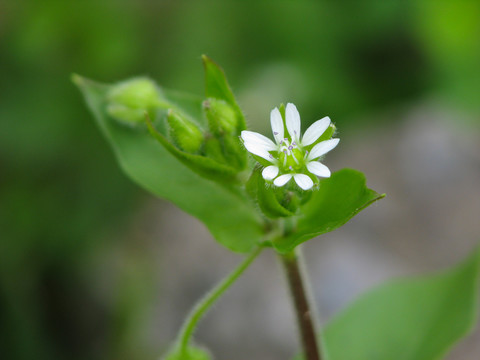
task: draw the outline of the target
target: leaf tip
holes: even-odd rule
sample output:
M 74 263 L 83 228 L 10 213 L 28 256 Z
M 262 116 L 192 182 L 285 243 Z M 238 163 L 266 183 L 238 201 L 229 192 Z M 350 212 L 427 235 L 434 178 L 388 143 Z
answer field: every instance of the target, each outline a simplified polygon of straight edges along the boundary
M 207 55 L 206 54 L 202 54 L 201 57 L 202 61 L 205 67 L 206 66 L 210 64 L 213 64 L 218 66 L 218 64 L 214 63 L 216 62 L 211 59 L 213 58 L 211 58 Z
M 84 78 L 79 75 L 75 73 L 72 73 L 70 78 L 73 83 L 79 87 L 82 87 L 84 84 Z
M 206 70 L 212 67 L 217 69 L 221 71 L 224 76 L 224 72 L 220 65 L 213 60 L 213 59 L 208 56 L 204 54 L 201 55 L 201 56 L 203 64 Z

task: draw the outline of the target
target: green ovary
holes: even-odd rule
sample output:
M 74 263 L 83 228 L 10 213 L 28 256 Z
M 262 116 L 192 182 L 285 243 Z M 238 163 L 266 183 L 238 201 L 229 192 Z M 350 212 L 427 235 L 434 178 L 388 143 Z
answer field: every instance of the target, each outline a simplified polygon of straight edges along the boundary
M 284 152 L 280 152 L 278 157 L 279 161 L 279 167 L 282 171 L 282 173 L 303 173 L 305 168 L 305 164 L 304 157 L 305 156 L 304 151 L 298 148 L 294 148 L 293 150 Z

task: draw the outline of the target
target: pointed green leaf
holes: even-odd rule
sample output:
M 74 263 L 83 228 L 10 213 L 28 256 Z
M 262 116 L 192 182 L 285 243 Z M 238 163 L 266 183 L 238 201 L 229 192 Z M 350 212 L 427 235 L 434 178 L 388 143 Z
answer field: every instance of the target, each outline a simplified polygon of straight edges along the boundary
M 139 124 L 135 127 L 129 127 L 109 117 L 106 111 L 106 96 L 111 86 L 99 84 L 75 75 L 73 80 L 78 85 L 95 117 L 100 128 L 112 147 L 121 167 L 129 177 L 145 189 L 158 196 L 172 202 L 188 213 L 202 221 L 209 229 L 216 240 L 231 250 L 241 252 L 248 252 L 261 241 L 262 231 L 262 221 L 255 208 L 246 198 L 246 194 L 238 187 L 227 187 L 201 177 L 179 161 L 149 134 L 144 124 Z M 171 107 L 197 119 L 201 119 L 201 101 L 194 97 L 174 92 L 163 91 L 163 95 Z
M 476 320 L 478 301 L 480 262 L 480 252 L 478 248 L 466 261 L 448 271 L 434 275 L 400 280 L 385 284 L 365 294 L 334 318 L 325 328 L 324 338 L 329 360 L 440 360 L 454 344 L 474 327 Z
M 303 205 L 300 212 L 302 215 L 297 218 L 297 226 L 293 229 L 292 233 L 284 237 L 274 240 L 273 244 L 277 251 L 284 253 L 288 252 L 301 243 L 321 234 L 331 231 L 343 225 L 351 218 L 363 209 L 374 202 L 385 197 L 366 187 L 366 181 L 364 176 L 361 172 L 351 169 L 344 169 L 337 172 L 333 173 L 331 177 L 320 181 L 319 190 L 313 193 L 310 200 Z
M 233 108 L 237 115 L 237 132 L 240 133 L 241 131 L 246 129 L 245 119 L 237 103 L 228 83 L 224 72 L 222 68 L 206 55 L 203 55 L 202 58 L 205 70 L 206 96 L 208 98 L 212 98 L 225 101 Z

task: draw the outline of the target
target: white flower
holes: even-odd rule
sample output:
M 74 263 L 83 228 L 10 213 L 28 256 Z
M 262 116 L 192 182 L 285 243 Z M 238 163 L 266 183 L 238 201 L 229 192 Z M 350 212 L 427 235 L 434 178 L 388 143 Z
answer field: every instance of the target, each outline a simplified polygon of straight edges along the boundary
M 285 109 L 285 125 L 280 111 L 276 108 L 271 111 L 270 120 L 275 143 L 268 138 L 258 133 L 250 131 L 242 131 L 241 135 L 244 145 L 249 152 L 266 160 L 272 164 L 263 169 L 262 175 L 265 180 L 272 181 L 274 185 L 279 187 L 283 186 L 293 178 L 298 186 L 304 190 L 310 190 L 314 184 L 319 182 L 317 177 L 330 177 L 331 173 L 327 167 L 317 160 L 338 145 L 338 138 L 317 142 L 322 134 L 329 128 L 331 121 L 329 117 L 325 117 L 312 124 L 301 137 L 301 125 L 300 116 L 294 104 L 288 103 Z M 289 135 L 285 137 L 285 127 Z

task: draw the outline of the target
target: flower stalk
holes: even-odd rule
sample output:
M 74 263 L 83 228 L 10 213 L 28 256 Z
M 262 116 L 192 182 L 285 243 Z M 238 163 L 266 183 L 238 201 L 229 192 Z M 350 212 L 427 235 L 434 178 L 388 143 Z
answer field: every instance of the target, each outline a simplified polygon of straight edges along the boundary
M 223 293 L 237 280 L 262 251 L 263 247 L 258 247 L 240 263 L 238 267 L 225 278 L 203 298 L 196 304 L 187 318 L 179 333 L 177 343 L 178 349 L 178 353 L 182 355 L 187 353 L 189 344 L 191 339 L 200 319 Z
M 293 301 L 297 319 L 303 350 L 305 360 L 322 360 L 321 353 L 317 341 L 317 336 L 315 330 L 315 318 L 314 313 L 310 308 L 307 290 L 305 284 L 305 279 L 303 267 L 301 263 L 302 258 L 298 254 L 298 249 L 296 254 L 294 250 L 286 254 L 280 255 L 285 271 Z

